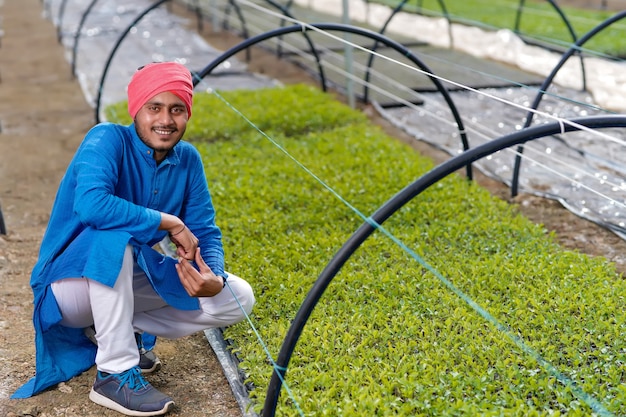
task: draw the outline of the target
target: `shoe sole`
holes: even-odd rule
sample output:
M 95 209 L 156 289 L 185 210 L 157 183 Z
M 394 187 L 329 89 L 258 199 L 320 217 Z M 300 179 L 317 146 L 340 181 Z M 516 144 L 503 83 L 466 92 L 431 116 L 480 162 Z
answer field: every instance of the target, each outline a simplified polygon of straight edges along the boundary
M 162 363 L 157 359 L 158 360 L 154 362 L 152 367 L 150 368 L 140 368 L 142 374 L 148 374 L 156 372 L 160 370 L 162 366 Z
M 93 402 L 104 407 L 108 408 L 121 413 L 128 416 L 144 417 L 147 416 L 154 416 L 166 414 L 174 405 L 174 401 L 167 402 L 161 410 L 151 411 L 145 411 L 131 410 L 124 407 L 118 403 L 98 393 L 92 388 L 89 395 L 89 399 Z

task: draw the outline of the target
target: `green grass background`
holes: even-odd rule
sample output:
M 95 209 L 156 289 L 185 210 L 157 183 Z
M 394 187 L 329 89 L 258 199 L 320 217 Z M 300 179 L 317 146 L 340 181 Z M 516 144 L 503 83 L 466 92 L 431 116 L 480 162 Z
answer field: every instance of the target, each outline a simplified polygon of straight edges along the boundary
M 335 277 L 303 331 L 286 375 L 291 396 L 283 389 L 277 415 L 384 416 L 510 415 L 515 416 L 552 415 L 587 416 L 593 411 L 588 404 L 596 401 L 615 415 L 626 413 L 624 381 L 625 284 L 609 262 L 561 248 L 543 226 L 531 223 L 508 204 L 466 179 L 453 174 L 414 199 L 385 223 L 384 227 L 419 256 L 414 258 L 379 231 L 369 238 Z M 433 167 L 433 162 L 383 132 L 359 112 L 344 105 L 315 88 L 299 85 L 280 88 L 195 95 L 194 114 L 186 137 L 201 151 L 224 239 L 227 269 L 249 280 L 258 298 L 251 319 L 263 345 L 247 321 L 226 329 L 226 337 L 233 340 L 258 411 L 262 406 L 272 370 L 264 345 L 275 360 L 291 321 L 319 274 L 363 221 L 397 192 Z M 491 320 L 458 296 L 462 293 L 495 319 Z M 109 109 L 109 121 L 114 119 L 126 110 L 123 104 Z M 557 380 L 555 369 L 575 382 L 575 389 Z M 501 326 L 522 342 L 515 344 Z M 538 363 L 535 353 L 552 365 Z M 236 109 L 256 126 L 246 123 Z
M 435 17 L 444 16 L 443 4 L 449 17 L 453 22 L 482 27 L 490 30 L 505 29 L 515 30 L 518 7 L 523 4 L 520 22 L 518 29 L 520 34 L 544 43 L 551 44 L 560 49 L 568 49 L 573 40 L 568 28 L 557 10 L 548 1 L 492 0 L 419 0 L 406 2 L 403 10 Z M 626 38 L 623 34 L 626 29 L 626 21 L 620 20 L 596 35 L 583 46 L 586 53 L 605 55 L 622 58 L 626 57 Z M 555 1 L 569 21 L 578 39 L 617 12 L 611 11 L 574 8 Z M 371 3 L 380 3 L 395 8 L 400 2 L 396 0 L 370 0 Z M 590 2 L 597 6 L 600 2 Z

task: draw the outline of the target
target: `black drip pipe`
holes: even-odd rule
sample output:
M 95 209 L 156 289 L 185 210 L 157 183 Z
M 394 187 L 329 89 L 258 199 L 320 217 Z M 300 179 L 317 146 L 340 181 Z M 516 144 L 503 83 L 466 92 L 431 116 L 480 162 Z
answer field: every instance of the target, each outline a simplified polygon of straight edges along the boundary
M 200 6 L 199 0 L 194 0 L 193 3 L 192 9 L 196 15 L 197 23 L 197 29 L 199 33 L 202 33 L 204 28 L 203 23 L 203 15 L 202 10 Z
M 375 225 L 381 225 L 408 202 L 431 186 L 464 166 L 509 147 L 564 131 L 568 132 L 578 130 L 578 127 L 568 123 L 551 123 L 517 131 L 466 151 L 436 167 L 406 187 L 389 200 L 371 216 L 372 222 L 365 222 L 349 239 L 337 253 L 322 272 L 307 295 L 293 321 L 284 340 L 269 384 L 262 414 L 263 417 L 273 417 L 276 411 L 277 403 L 290 359 L 305 325 L 328 285 L 351 256 L 376 229 Z M 626 116 L 590 116 L 582 118 L 571 119 L 572 123 L 594 129 L 621 127 L 626 127 Z
M 403 9 L 405 4 L 408 3 L 408 0 L 403 0 L 393 9 L 390 15 L 385 22 L 381 28 L 378 32 L 382 35 L 384 35 L 386 31 L 388 26 L 394 17 Z M 445 4 L 443 0 L 437 0 L 444 16 L 447 21 L 448 25 L 448 34 L 450 41 L 450 46 L 453 47 L 452 21 L 451 20 Z M 369 81 L 369 74 L 373 59 L 375 55 L 370 55 L 369 61 L 367 66 L 366 81 Z M 367 85 L 366 84 L 364 94 L 366 102 L 367 101 L 368 93 Z M 372 48 L 373 51 L 376 51 L 378 47 L 378 42 L 375 42 Z M 422 5 L 418 4 L 417 7 L 422 9 Z
M 99 84 L 98 92 L 96 100 L 95 113 L 96 124 L 100 122 L 100 107 L 104 82 L 114 55 L 124 39 L 134 26 L 146 15 L 151 11 L 170 0 L 160 0 L 150 6 L 137 16 L 130 25 L 128 25 L 117 41 L 109 55 L 104 68 Z
M 267 3 L 273 7 L 278 9 L 283 15 L 294 20 L 296 20 L 289 10 L 291 6 L 291 2 L 284 6 L 281 5 L 272 0 L 266 0 Z M 282 56 L 282 44 L 279 42 L 277 48 L 277 55 L 280 59 Z M 287 21 L 285 18 L 281 18 L 279 27 L 285 27 Z M 313 50 L 312 42 L 305 33 L 305 36 L 310 46 Z M 279 41 L 282 39 L 279 37 Z
M 452 30 L 452 20 L 445 4 L 444 0 L 437 0 L 437 1 L 445 19 L 446 19 L 448 26 L 448 34 L 450 41 L 450 47 L 452 48 L 454 44 L 454 40 Z M 418 6 L 421 10 L 423 7 L 423 0 L 419 0 L 418 2 Z
M 567 16 L 554 0 L 547 0 L 560 17 L 565 24 L 572 39 L 572 42 L 575 43 L 578 39 L 577 35 Z M 521 0 L 517 10 L 514 32 L 521 35 L 520 29 L 521 19 L 522 12 L 524 9 L 525 0 Z M 583 81 L 583 91 L 586 91 L 587 87 L 586 78 L 586 72 L 583 55 L 578 51 L 580 59 L 581 69 Z
M 7 231 L 3 216 L 2 211 L 0 206 L 0 234 L 2 235 L 6 235 L 7 233 Z
M 327 85 L 326 81 L 325 72 L 321 64 L 321 60 L 318 53 L 317 49 L 311 39 L 306 32 L 303 32 L 303 35 L 316 61 L 322 89 L 325 93 L 327 90 Z M 267 3 L 276 8 L 285 16 L 294 20 L 297 19 L 290 13 L 289 8 L 291 5 L 291 3 L 284 7 L 272 0 L 266 0 Z M 280 59 L 282 56 L 282 51 L 281 44 L 279 41 L 276 54 Z M 280 27 L 284 27 L 285 21 L 287 21 L 283 18 L 280 23 Z M 278 38 L 281 40 L 282 36 Z
M 78 46 L 79 41 L 81 32 L 87 17 L 98 0 L 92 0 L 91 2 L 83 14 L 82 14 L 80 22 L 74 35 L 74 41 L 72 51 L 71 67 L 71 71 L 72 77 L 76 77 L 76 58 Z
M 240 8 L 237 3 L 233 0 L 229 0 L 229 4 L 234 8 L 240 22 L 242 30 L 242 37 L 247 40 L 250 36 L 248 31 L 246 21 L 242 12 Z M 251 58 L 250 51 L 246 49 L 246 60 L 249 62 Z M 228 31 L 227 19 L 225 18 L 223 22 L 223 29 Z M 228 8 L 225 12 L 225 16 L 228 16 L 229 11 Z
M 441 83 L 439 79 L 429 75 L 429 77 L 436 87 L 438 91 L 442 94 L 452 113 L 460 133 L 463 150 L 469 149 L 469 144 L 462 120 L 458 111 L 448 91 Z M 429 74 L 434 74 L 429 67 L 407 48 L 400 44 L 403 50 L 401 50 L 387 43 L 386 46 L 390 46 L 410 59 L 421 69 Z M 368 102 L 369 90 L 368 86 L 370 79 L 371 70 L 375 54 L 370 54 L 367 65 L 364 81 L 364 101 Z M 379 32 L 379 35 L 383 36 L 389 23 L 392 19 L 404 6 L 409 0 L 403 0 L 393 11 Z M 443 0 L 438 1 L 447 20 L 449 29 L 451 28 L 451 21 Z M 472 180 L 473 176 L 470 164 L 466 168 L 468 178 Z M 372 49 L 374 52 L 379 48 L 380 40 L 376 39 Z M 452 33 L 450 29 L 449 36 L 452 42 Z
M 548 88 L 551 84 L 558 72 L 569 58 L 580 50 L 583 45 L 594 36 L 612 24 L 626 17 L 626 11 L 622 11 L 605 20 L 575 42 L 562 56 L 560 60 L 539 88 L 539 91 L 532 104 L 531 109 L 536 110 L 540 103 Z M 521 156 L 524 149 L 523 145 L 517 148 L 517 153 L 514 164 L 511 188 L 511 193 L 512 197 L 517 196 L 519 191 L 519 175 L 521 167 Z M 534 115 L 534 111 L 529 111 L 526 117 L 524 128 L 530 127 Z
M 67 1 L 68 0 L 62 0 L 59 6 L 58 18 L 57 33 L 57 40 L 60 44 L 62 41 L 62 33 L 63 19 L 66 7 Z
M 371 77 L 371 70 L 373 66 L 374 54 L 370 54 L 366 68 L 366 71 L 364 79 L 364 90 L 363 94 L 365 103 L 369 101 L 369 89 L 368 85 Z M 382 35 L 384 35 L 388 26 L 393 18 L 398 12 L 402 10 L 404 6 L 409 0 L 402 0 L 392 11 L 390 15 L 381 28 L 378 32 Z M 373 52 L 377 51 L 379 44 L 376 40 L 371 49 Z
M 271 38 L 283 36 L 290 33 L 297 32 L 305 32 L 314 28 L 327 31 L 339 31 L 351 33 L 367 37 L 382 43 L 394 49 L 401 54 L 409 59 L 427 73 L 433 74 L 431 70 L 408 49 L 401 44 L 381 34 L 362 28 L 350 25 L 327 23 L 317 23 L 308 25 L 296 25 L 277 29 L 260 34 L 252 38 L 246 40 L 226 51 L 210 63 L 203 69 L 197 73 L 198 79 L 200 80 L 210 73 L 221 63 L 235 54 L 256 44 Z M 429 76 L 446 100 L 454 117 L 462 139 L 464 148 L 467 149 L 469 146 L 461 118 L 450 96 L 445 88 L 435 76 Z M 467 165 L 467 174 L 470 180 L 472 176 L 471 165 Z M 318 59 L 318 68 L 322 67 Z
M 229 0 L 229 3 L 235 11 L 239 19 L 241 25 L 242 31 L 242 37 L 249 38 L 249 33 L 247 27 L 246 21 L 240 7 L 235 0 Z M 223 24 L 223 29 L 228 30 L 227 20 L 225 18 Z M 225 16 L 229 16 L 229 10 L 225 10 Z

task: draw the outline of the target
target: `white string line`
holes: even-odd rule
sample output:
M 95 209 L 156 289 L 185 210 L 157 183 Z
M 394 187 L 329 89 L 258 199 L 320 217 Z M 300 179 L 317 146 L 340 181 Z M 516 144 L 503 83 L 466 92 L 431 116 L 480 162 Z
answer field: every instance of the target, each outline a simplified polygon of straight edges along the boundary
M 506 100 L 452 80 L 445 78 L 433 73 L 429 73 L 413 66 L 404 63 L 371 50 L 318 28 L 311 24 L 288 17 L 257 6 L 257 5 L 247 0 L 237 0 L 261 12 L 266 12 L 271 15 L 290 21 L 308 29 L 345 44 L 361 51 L 372 54 L 380 58 L 418 73 L 432 77 L 455 86 L 459 88 L 467 90 L 494 100 L 553 120 L 557 122 L 566 124 L 575 127 L 579 130 L 583 130 L 600 137 L 620 143 L 620 141 L 603 133 L 571 121 L 525 106 L 515 103 Z
M 587 189 L 601 197 L 618 205 L 625 206 L 621 202 L 599 191 L 594 190 L 589 186 L 581 182 L 583 180 L 573 180 L 570 176 L 565 173 L 561 173 L 551 168 L 549 170 L 545 164 L 527 155 L 519 154 L 516 150 L 510 149 L 506 149 L 507 152 L 511 152 L 515 155 L 518 155 L 522 158 L 535 164 L 536 166 L 541 167 L 561 178 L 578 185 L 582 188 Z M 599 177 L 581 167 L 574 169 L 583 177 L 590 178 L 602 185 L 618 189 L 623 188 L 617 184 Z M 360 84 L 365 85 L 362 79 L 355 76 L 349 73 L 342 68 L 337 67 L 329 63 L 323 62 L 326 66 L 345 76 L 354 80 Z M 536 155 L 541 155 L 561 166 L 567 166 L 567 163 L 558 159 L 557 155 L 547 155 L 530 147 L 527 148 Z M 370 85 L 373 89 L 388 97 L 397 99 L 413 109 L 417 109 L 417 106 L 405 100 L 390 94 L 376 86 Z M 491 138 L 474 128 L 474 131 L 478 136 L 483 137 L 488 142 Z M 428 112 L 433 117 L 450 125 L 449 119 L 443 119 L 435 114 Z M 289 43 L 283 41 L 286 49 L 293 48 Z M 329 50 L 328 55 L 340 56 Z M 558 119 L 560 124 L 563 125 L 563 119 Z M 492 128 L 489 132 L 496 133 Z M 307 58 L 311 59 L 310 54 Z
M 592 190 L 589 186 L 582 183 L 581 180 L 572 180 L 570 176 L 552 169 L 547 169 L 545 164 L 527 155 L 521 154 L 511 149 L 505 149 L 509 152 L 520 155 L 520 157 L 535 164 L 535 165 L 543 168 L 561 178 L 569 181 L 602 197 L 618 205 L 623 206 L 624 204 L 598 191 Z M 617 189 L 622 189 L 620 185 L 597 176 L 581 167 L 574 169 L 582 176 L 592 179 L 602 185 L 611 187 Z M 355 76 L 349 73 L 342 68 L 337 67 L 329 63 L 325 63 L 326 66 L 345 76 L 354 80 L 360 84 L 365 85 L 362 79 Z M 398 97 L 392 95 L 376 86 L 369 84 L 372 88 L 385 96 L 396 99 L 411 108 L 417 110 L 417 106 L 412 103 Z M 530 147 L 526 148 L 532 153 L 543 156 L 561 166 L 567 166 L 567 163 L 557 158 L 557 155 L 548 155 Z M 455 123 L 450 123 L 450 119 L 444 119 L 431 112 L 425 111 L 431 116 L 449 125 L 455 125 Z M 478 136 L 483 138 L 487 141 L 492 139 L 475 128 L 473 130 Z M 293 52 L 295 48 L 297 54 L 299 51 L 289 43 L 282 40 L 284 46 Z M 312 60 L 310 54 L 298 54 L 302 57 Z M 325 48 L 328 55 L 340 56 L 339 55 Z M 488 129 L 492 134 L 496 132 L 492 129 Z M 420 107 L 420 112 L 424 113 L 424 109 Z M 442 108 L 445 106 L 438 106 Z
M 486 143 L 502 135 L 492 128 L 476 123 L 470 122 L 466 127 L 466 131 L 476 134 L 471 137 L 473 145 Z M 568 172 L 577 173 L 584 177 L 590 178 L 602 185 L 618 189 L 623 189 L 623 186 L 606 179 L 598 178 L 595 173 L 588 170 L 581 165 L 577 165 Z M 540 145 L 534 146 L 535 141 L 527 143 L 524 147 L 524 150 L 558 164 L 567 168 L 572 168 L 556 154 L 547 154 L 539 149 L 535 149 Z M 510 148 L 507 148 L 503 151 L 511 152 L 525 160 L 532 162 L 542 167 L 542 163 L 535 159 L 525 153 L 520 153 Z M 558 176 L 574 184 L 583 185 L 579 180 L 575 180 L 566 174 L 562 174 Z M 475 138 L 483 139 L 484 142 L 476 141 Z M 620 203 L 612 198 L 607 200 L 616 202 Z
M 597 176 L 581 167 L 575 169 L 581 176 L 593 179 L 602 185 L 618 189 L 622 188 L 620 185 Z M 396 99 L 414 110 L 419 109 L 414 104 L 390 93 L 370 83 L 370 87 L 385 96 Z M 341 68 L 325 62 L 326 67 L 333 69 L 338 73 L 352 79 L 362 85 L 366 85 L 362 79 L 357 77 Z M 546 169 L 561 178 L 572 182 L 583 188 L 591 190 L 589 186 L 582 183 L 581 180 L 572 180 L 570 176 L 552 169 Z M 561 166 L 566 166 L 568 164 L 561 160 L 555 155 L 547 155 L 528 146 L 528 150 L 532 153 L 543 156 Z M 511 149 L 505 149 L 509 152 L 520 155 L 520 157 L 535 164 L 537 166 L 545 168 L 545 164 L 527 155 L 521 154 Z M 421 113 L 427 113 L 432 117 L 437 119 L 449 125 L 457 125 L 451 122 L 448 118 L 444 119 L 433 113 L 428 111 L 424 111 L 424 108 L 419 108 Z M 618 205 L 624 205 L 624 204 L 598 191 L 593 190 L 592 192 Z M 477 129 L 472 129 L 476 134 L 487 141 L 492 139 Z M 292 51 L 298 53 L 299 50 L 283 40 L 283 46 Z M 339 55 L 327 49 L 321 49 L 329 55 L 339 56 Z M 299 54 L 301 57 L 313 60 L 309 54 Z M 493 130 L 485 127 L 484 128 L 493 134 L 497 133 Z M 559 123 L 563 124 L 563 119 L 560 119 Z M 445 106 L 439 106 L 441 109 Z M 356 63 L 362 67 L 360 63 Z
M 338 73 L 357 82 L 361 85 L 369 85 L 370 87 L 383 95 L 396 100 L 415 110 L 419 110 L 428 114 L 432 117 L 444 122 L 449 125 L 456 125 L 455 123 L 451 123 L 449 118 L 445 118 L 440 117 L 436 114 L 419 107 L 410 102 L 392 94 L 370 83 L 366 83 L 360 78 L 348 72 L 344 69 L 336 66 L 328 62 L 324 62 L 326 68 L 333 69 Z M 578 172 L 581 176 L 593 179 L 602 185 L 619 189 L 623 188 L 618 184 L 598 177 L 591 172 L 581 167 L 577 167 L 573 172 Z M 559 165 L 568 167 L 567 163 L 559 159 L 556 154 L 546 154 L 529 146 L 527 149 L 534 154 L 543 156 Z M 298 53 L 301 50 L 282 40 L 284 48 L 289 50 L 308 60 L 313 61 L 310 54 Z M 586 189 L 590 187 L 577 180 L 572 180 L 571 177 L 564 173 L 559 173 L 552 168 L 547 170 L 554 173 L 559 177 L 577 184 Z M 545 164 L 527 155 L 522 154 L 511 149 L 506 149 L 507 151 L 520 156 L 520 157 L 533 163 L 540 167 L 545 167 Z M 476 129 L 472 130 L 486 142 L 493 139 Z M 328 55 L 339 57 L 340 55 L 327 48 L 320 48 L 321 51 Z M 609 201 L 622 205 L 620 202 L 598 191 L 596 194 L 605 198 Z M 495 130 L 483 127 L 486 130 L 497 137 Z M 356 68 L 366 68 L 365 66 L 355 61 Z M 441 109 L 446 107 L 441 105 L 435 101 L 431 101 Z M 414 92 L 414 91 L 405 87 L 405 91 Z M 404 87 L 396 82 L 398 88 Z M 380 75 L 377 70 L 373 72 Z M 417 94 L 416 97 L 424 97 Z M 380 77 L 384 79 L 385 75 Z
M 434 113 L 430 110 L 420 107 L 411 102 L 406 99 L 396 95 L 370 82 L 365 82 L 363 78 L 348 72 L 343 68 L 337 66 L 326 60 L 321 61 L 325 68 L 333 70 L 337 73 L 356 82 L 362 86 L 367 86 L 372 90 L 386 97 L 394 100 L 414 110 L 425 113 L 447 125 L 454 127 L 458 127 L 456 123 L 449 118 L 445 118 Z M 435 107 L 439 109 L 448 111 L 449 108 L 441 104 L 432 98 L 425 96 L 387 76 L 372 68 L 369 73 L 379 77 L 381 81 L 386 81 L 389 85 L 397 88 L 412 95 L 416 98 L 429 102 Z M 286 43 L 286 49 L 293 48 L 289 50 L 302 58 L 312 63 L 316 63 L 311 54 L 305 53 L 290 44 Z M 329 49 L 320 48 L 318 49 L 328 55 L 338 57 L 342 57 Z M 356 69 L 366 69 L 367 67 L 355 60 L 354 65 Z

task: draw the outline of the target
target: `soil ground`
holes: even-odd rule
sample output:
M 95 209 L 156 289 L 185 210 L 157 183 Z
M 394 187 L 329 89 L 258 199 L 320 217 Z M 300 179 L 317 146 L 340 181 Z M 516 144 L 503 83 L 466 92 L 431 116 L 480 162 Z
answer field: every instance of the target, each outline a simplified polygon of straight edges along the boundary
M 36 259 L 39 244 L 44 232 L 57 185 L 76 148 L 94 121 L 93 110 L 86 102 L 77 81 L 73 79 L 61 45 L 56 41 L 56 32 L 51 22 L 42 17 L 42 2 L 35 0 L 5 0 L 0 6 L 4 35 L 0 40 L 0 202 L 9 234 L 0 237 L 0 357 L 3 365 L 0 370 L 0 416 L 18 417 L 37 416 L 41 417 L 62 416 L 120 416 L 115 412 L 107 410 L 90 402 L 87 397 L 96 371 L 92 369 L 66 383 L 26 400 L 9 400 L 10 394 L 34 374 L 33 328 L 31 323 L 32 295 L 29 285 L 30 271 Z M 154 386 L 172 396 L 177 402 L 177 407 L 168 415 L 189 417 L 212 416 L 240 416 L 241 412 L 215 356 L 202 333 L 174 341 L 160 340 L 155 350 L 165 364 L 160 372 L 148 378 Z M 513 201 L 528 218 L 554 232 L 559 242 L 565 247 L 595 256 L 603 256 L 614 262 L 620 272 L 626 271 L 626 242 L 608 231 L 577 217 L 563 209 L 559 203 L 523 194 Z M 296 68 L 258 51 L 253 56 L 251 70 L 288 82 L 314 82 Z M 448 157 L 397 130 L 366 108 L 371 117 L 393 136 L 412 144 L 418 151 L 440 161 Z M 206 28 L 204 35 L 214 47 L 225 49 L 240 41 L 235 37 L 221 32 L 218 36 Z M 509 199 L 509 190 L 505 186 L 478 175 L 477 181 L 503 199 Z M 179 7 L 177 13 L 186 14 L 185 9 Z

